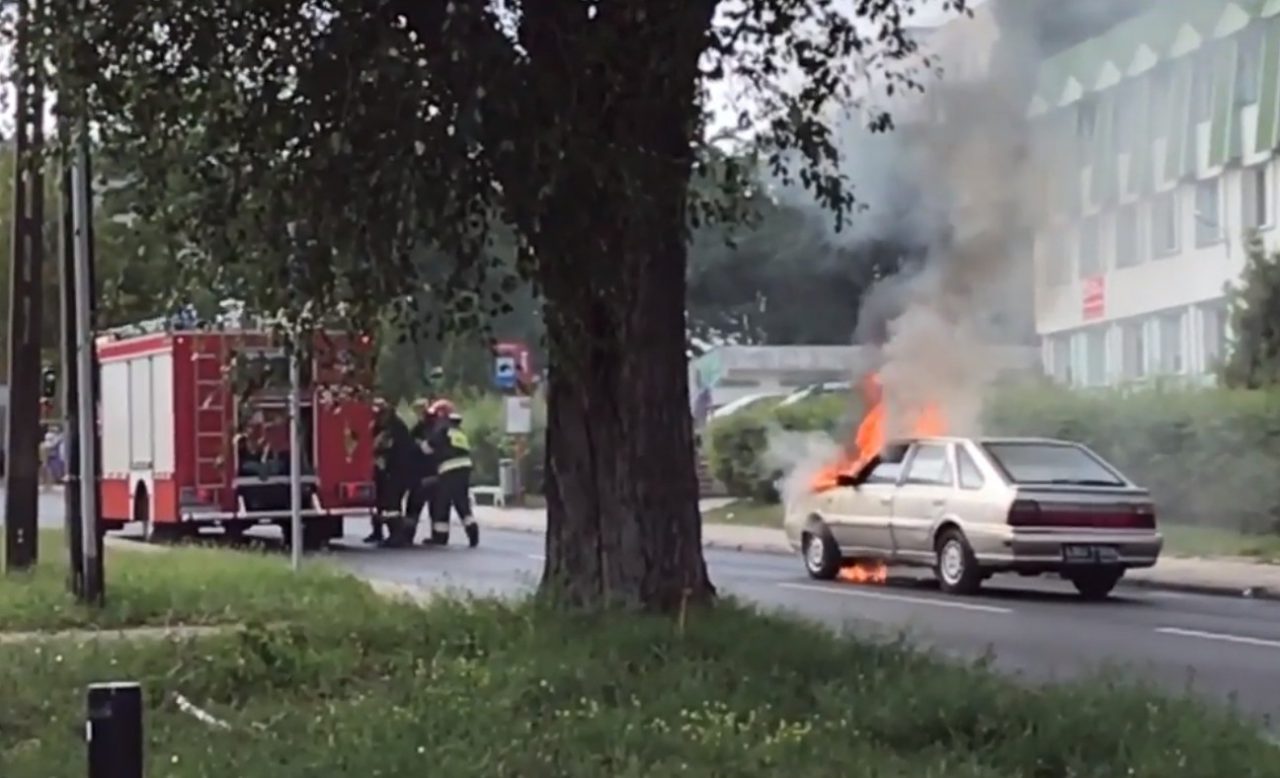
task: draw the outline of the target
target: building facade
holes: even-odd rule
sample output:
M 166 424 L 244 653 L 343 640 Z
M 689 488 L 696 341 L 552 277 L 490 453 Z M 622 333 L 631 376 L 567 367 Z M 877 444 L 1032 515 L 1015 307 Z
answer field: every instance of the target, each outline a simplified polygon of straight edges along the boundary
M 1280 146 L 1280 0 L 1160 0 L 1152 9 L 1044 61 L 1029 112 L 1034 131 L 1039 224 L 1035 243 L 1035 322 L 1047 371 L 1059 381 L 1076 386 L 1109 386 L 1162 378 L 1211 382 L 1228 343 L 1227 290 L 1244 269 L 1248 236 L 1258 234 L 1269 249 L 1277 249 L 1276 148 Z

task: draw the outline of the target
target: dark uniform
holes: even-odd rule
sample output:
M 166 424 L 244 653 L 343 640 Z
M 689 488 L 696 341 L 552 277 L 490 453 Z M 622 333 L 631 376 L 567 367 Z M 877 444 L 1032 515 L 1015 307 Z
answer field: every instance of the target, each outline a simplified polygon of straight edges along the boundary
M 479 540 L 479 528 L 472 514 L 470 496 L 470 482 L 472 463 L 467 435 L 460 429 L 460 421 L 456 416 L 438 425 L 432 438 L 431 445 L 436 458 L 438 478 L 431 510 L 432 530 L 431 543 L 443 545 L 448 543 L 451 513 L 456 510 L 464 526 L 470 547 L 477 547 Z
M 417 522 L 423 510 L 433 503 L 437 482 L 437 458 L 431 444 L 436 425 L 436 419 L 424 413 L 410 431 L 410 435 L 417 449 L 416 468 L 408 493 L 405 513 L 407 522 L 412 524 L 416 533 Z
M 389 523 L 383 514 L 389 514 L 398 518 L 406 492 L 411 482 L 416 447 L 403 420 L 389 406 L 380 410 L 375 420 L 375 490 L 376 508 L 373 519 L 373 531 L 365 542 L 377 542 L 383 540 L 384 525 Z M 390 540 L 404 542 L 396 528 L 403 522 L 396 521 L 391 527 Z

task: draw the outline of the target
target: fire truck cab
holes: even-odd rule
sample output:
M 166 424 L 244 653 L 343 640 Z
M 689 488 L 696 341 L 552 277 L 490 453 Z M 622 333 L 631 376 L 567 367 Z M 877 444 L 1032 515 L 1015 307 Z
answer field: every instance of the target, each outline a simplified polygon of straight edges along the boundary
M 103 333 L 95 343 L 101 369 L 101 506 L 105 529 L 116 530 L 131 522 L 140 522 L 147 538 L 177 538 L 213 526 L 237 536 L 256 524 L 276 524 L 290 537 L 290 470 L 287 355 L 269 330 L 177 328 L 168 320 Z M 368 371 L 355 368 L 354 355 L 369 347 L 368 338 L 329 333 L 318 336 L 302 365 L 300 423 L 304 545 L 317 548 L 342 535 L 345 517 L 369 516 L 374 508 L 373 416 Z

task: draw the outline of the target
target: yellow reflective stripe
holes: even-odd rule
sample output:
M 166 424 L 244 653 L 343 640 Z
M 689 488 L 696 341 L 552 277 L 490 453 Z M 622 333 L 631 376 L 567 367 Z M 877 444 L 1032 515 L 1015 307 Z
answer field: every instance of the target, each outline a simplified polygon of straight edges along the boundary
M 448 432 L 448 439 L 451 445 L 460 449 L 470 449 L 469 442 L 467 435 L 461 429 L 450 429 Z
M 438 471 L 443 473 L 449 471 L 472 466 L 472 460 L 468 457 L 459 457 L 443 461 L 438 467 Z

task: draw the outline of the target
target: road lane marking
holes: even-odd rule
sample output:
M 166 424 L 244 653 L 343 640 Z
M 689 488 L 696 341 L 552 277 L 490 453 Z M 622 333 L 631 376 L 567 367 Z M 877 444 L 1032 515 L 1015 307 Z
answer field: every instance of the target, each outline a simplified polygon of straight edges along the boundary
M 779 587 L 869 599 L 922 605 L 980 612 L 1003 614 L 1013 613 L 1013 609 L 958 601 L 952 601 L 893 594 L 863 589 L 838 589 L 824 586 L 790 583 L 778 583 Z
M 1245 636 L 1170 627 L 1164 627 L 1154 630 L 1158 633 L 1185 637 L 1189 637 L 1248 645 L 1280 649 L 1280 640 L 1274 640 Z
M 535 561 L 544 562 L 545 560 L 545 556 L 536 554 L 527 554 L 528 558 Z

